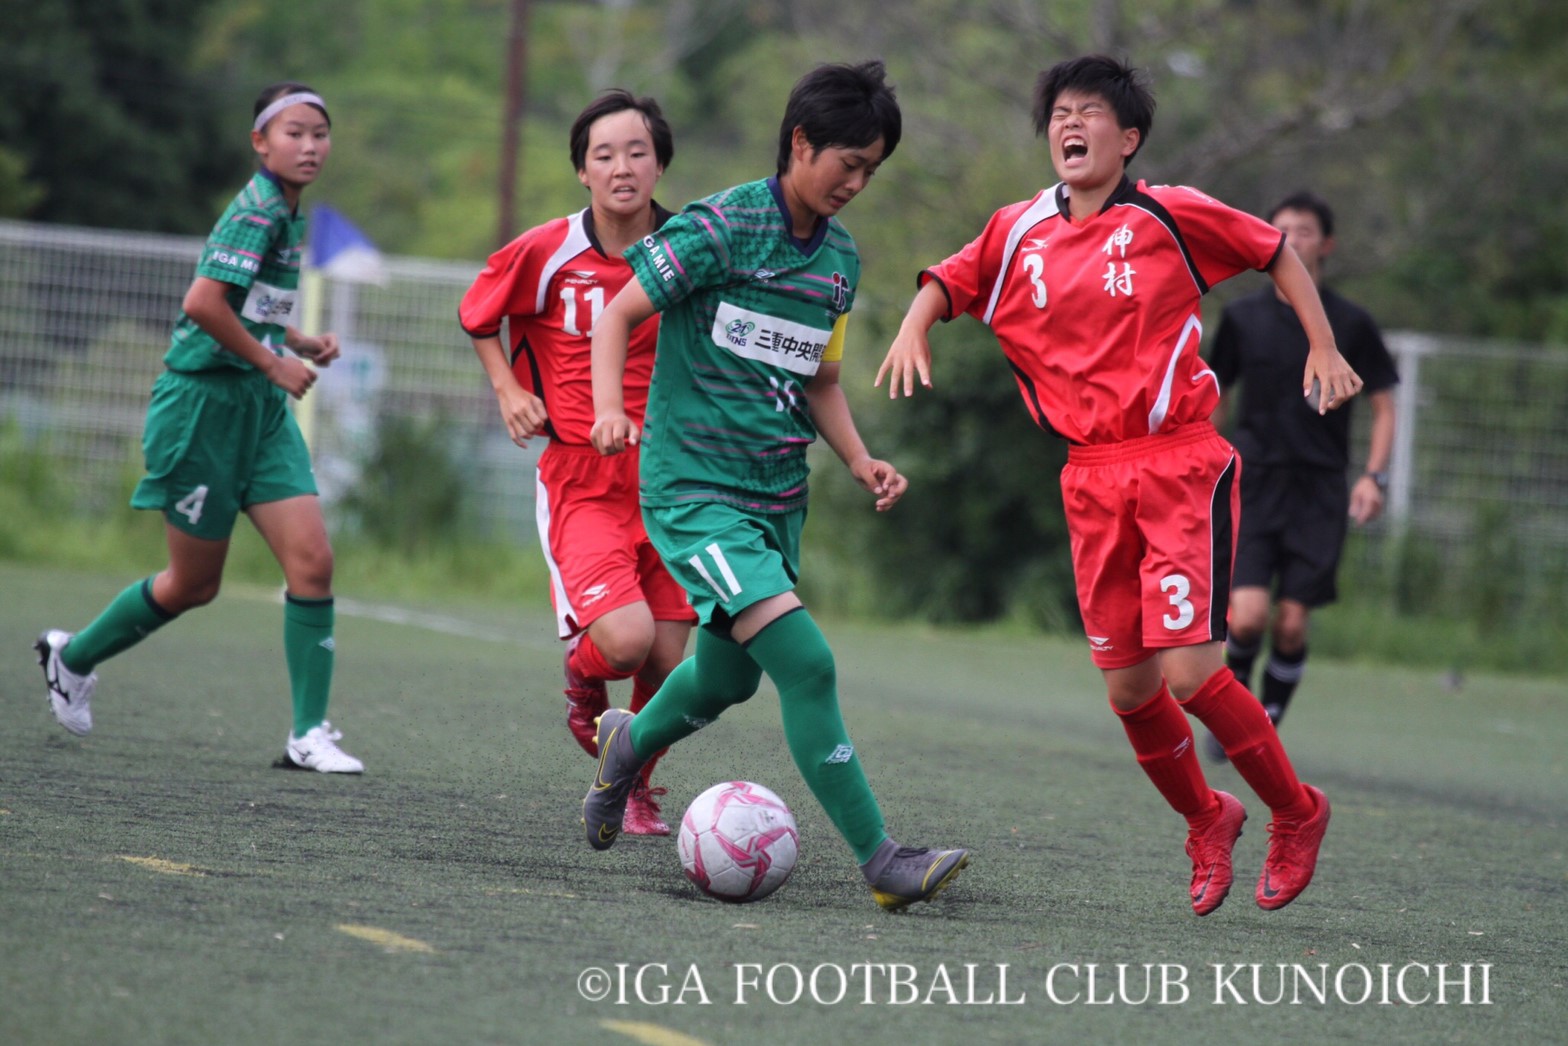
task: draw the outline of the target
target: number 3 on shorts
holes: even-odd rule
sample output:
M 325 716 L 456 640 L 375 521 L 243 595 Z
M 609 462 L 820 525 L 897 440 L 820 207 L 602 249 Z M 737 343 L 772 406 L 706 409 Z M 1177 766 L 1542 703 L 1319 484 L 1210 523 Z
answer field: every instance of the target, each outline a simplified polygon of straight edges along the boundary
M 199 523 L 208 489 L 207 485 L 203 484 L 198 486 L 174 505 L 173 510 L 187 518 L 193 527 Z
M 693 555 L 687 562 L 695 570 L 715 593 L 721 603 L 729 603 L 731 595 L 740 595 L 742 587 L 716 542 L 705 547 L 705 551 L 712 561 L 728 589 L 722 588 L 704 563 L 700 555 Z
M 1195 616 L 1194 607 L 1187 597 L 1190 592 L 1190 581 L 1182 574 L 1172 574 L 1160 579 L 1161 590 L 1167 594 L 1173 612 L 1165 615 L 1162 619 L 1165 629 L 1172 631 L 1179 631 L 1191 624 Z

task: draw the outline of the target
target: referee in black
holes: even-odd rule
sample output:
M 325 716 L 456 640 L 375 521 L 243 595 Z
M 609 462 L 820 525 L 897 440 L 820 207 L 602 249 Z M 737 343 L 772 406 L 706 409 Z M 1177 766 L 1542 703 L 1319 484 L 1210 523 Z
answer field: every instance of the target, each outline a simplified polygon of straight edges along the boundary
M 1304 399 L 1301 382 L 1309 342 L 1291 307 L 1270 286 L 1234 302 L 1224 309 L 1209 360 L 1223 391 L 1215 423 L 1235 422 L 1230 438 L 1242 457 L 1241 520 L 1232 578 L 1226 661 L 1241 683 L 1258 694 L 1250 681 L 1267 631 L 1271 642 L 1259 696 L 1274 724 L 1279 724 L 1304 673 L 1310 611 L 1335 601 L 1337 569 L 1349 521 L 1366 525 L 1383 511 L 1395 424 L 1394 388 L 1399 376 L 1370 313 L 1322 285 L 1323 264 L 1334 248 L 1333 212 L 1322 197 L 1299 191 L 1276 204 L 1267 219 L 1282 231 L 1316 282 L 1340 351 L 1363 381 L 1372 416 L 1369 452 L 1363 469 L 1348 483 L 1352 404 L 1322 415 Z M 1225 760 L 1225 752 L 1211 735 L 1205 746 L 1212 759 Z

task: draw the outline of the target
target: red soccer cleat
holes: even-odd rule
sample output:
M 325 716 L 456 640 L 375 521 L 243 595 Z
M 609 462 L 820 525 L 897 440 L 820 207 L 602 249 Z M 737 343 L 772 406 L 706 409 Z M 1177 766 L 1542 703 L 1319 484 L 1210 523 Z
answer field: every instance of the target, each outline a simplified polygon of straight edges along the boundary
M 605 681 L 586 679 L 576 674 L 571 667 L 571 658 L 585 633 L 580 633 L 569 642 L 563 662 L 565 684 L 564 691 L 567 701 L 567 720 L 569 729 L 579 745 L 591 756 L 597 758 L 596 721 L 610 706 Z
M 1330 805 L 1323 792 L 1307 784 L 1306 789 L 1315 802 L 1315 813 L 1305 820 L 1283 821 L 1277 819 L 1267 827 L 1271 837 L 1263 872 L 1257 885 L 1256 899 L 1259 906 L 1266 910 L 1276 910 L 1290 903 L 1308 886 L 1313 876 L 1321 845 L 1330 817 Z
M 655 788 L 649 787 L 645 780 L 640 779 L 633 787 L 627 802 L 623 823 L 623 833 L 632 835 L 667 836 L 671 831 L 669 825 L 661 818 L 661 808 L 656 798 L 666 794 L 667 790 L 661 787 Z
M 1245 809 L 1239 800 L 1226 792 L 1215 791 L 1221 809 L 1202 828 L 1190 828 L 1185 850 L 1194 863 L 1190 891 L 1193 910 L 1200 917 L 1213 912 L 1223 903 L 1233 883 L 1232 852 L 1247 817 Z

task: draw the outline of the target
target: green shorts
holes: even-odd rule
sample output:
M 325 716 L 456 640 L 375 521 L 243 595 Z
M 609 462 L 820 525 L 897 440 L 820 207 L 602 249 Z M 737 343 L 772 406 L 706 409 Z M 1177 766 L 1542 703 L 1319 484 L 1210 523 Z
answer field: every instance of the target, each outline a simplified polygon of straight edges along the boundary
M 170 524 L 194 537 L 221 541 L 231 536 L 238 513 L 250 506 L 317 492 L 307 446 L 289 408 L 286 393 L 257 372 L 221 371 L 183 373 L 166 370 L 154 383 L 142 442 L 147 474 L 139 483 L 130 501 L 133 508 L 161 510 Z
M 748 607 L 764 599 L 794 590 L 798 581 L 800 537 L 806 516 L 805 509 L 781 514 L 749 513 L 719 502 L 698 502 L 672 507 L 643 507 L 645 529 L 669 571 L 686 591 L 702 625 L 717 627 L 727 635 L 730 620 Z

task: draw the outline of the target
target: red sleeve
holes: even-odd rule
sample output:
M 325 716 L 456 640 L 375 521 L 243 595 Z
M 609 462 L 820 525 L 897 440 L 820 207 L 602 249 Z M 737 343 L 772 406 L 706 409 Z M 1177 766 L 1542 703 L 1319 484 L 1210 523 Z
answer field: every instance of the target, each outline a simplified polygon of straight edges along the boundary
M 471 337 L 492 337 L 498 335 L 504 317 L 534 315 L 539 311 L 538 298 L 542 269 L 554 246 L 563 239 L 568 219 L 558 218 L 526 232 L 490 256 L 487 264 L 464 295 L 459 307 L 459 323 Z
M 1244 271 L 1269 269 L 1284 245 L 1284 234 L 1260 218 L 1235 209 L 1196 190 L 1185 186 L 1159 186 L 1146 188 L 1171 214 L 1199 272 L 1208 286 L 1212 287 Z
M 1013 212 L 1030 204 L 1012 204 L 993 214 L 981 233 L 959 251 L 919 274 L 919 283 L 923 288 L 928 279 L 935 279 L 947 293 L 947 314 L 944 320 L 950 320 L 961 312 L 977 315 L 977 309 L 984 309 L 999 270 L 1002 245 L 1000 238 L 1005 236 L 1013 221 Z
M 980 294 L 981 262 L 985 238 L 983 234 L 942 262 L 922 272 L 919 277 L 919 282 L 922 286 L 930 279 L 936 279 L 946 292 L 948 303 L 948 310 L 943 320 L 949 320 L 968 309 Z
M 994 213 L 980 235 L 955 254 L 920 274 L 919 285 L 923 286 L 928 279 L 937 279 L 947 293 L 950 311 L 943 319 L 951 319 L 964 311 L 982 319 L 999 275 L 1005 252 L 1007 237 L 1020 217 L 1036 201 L 1032 199 L 1012 204 Z

